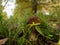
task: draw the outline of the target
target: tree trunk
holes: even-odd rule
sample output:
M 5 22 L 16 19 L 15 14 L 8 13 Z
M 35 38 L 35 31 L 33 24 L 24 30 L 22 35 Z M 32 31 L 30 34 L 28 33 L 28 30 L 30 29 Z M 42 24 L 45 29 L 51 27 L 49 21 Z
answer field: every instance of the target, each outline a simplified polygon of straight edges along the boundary
M 34 0 L 32 2 L 33 6 L 32 4 L 32 9 L 34 13 L 37 13 L 37 2 L 38 1 Z

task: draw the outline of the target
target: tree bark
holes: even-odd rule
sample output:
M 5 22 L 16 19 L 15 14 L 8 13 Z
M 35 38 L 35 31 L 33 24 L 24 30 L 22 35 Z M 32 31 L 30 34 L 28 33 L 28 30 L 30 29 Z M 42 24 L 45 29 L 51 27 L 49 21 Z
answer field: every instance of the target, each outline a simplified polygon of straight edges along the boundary
M 32 9 L 34 13 L 37 13 L 37 2 L 38 1 L 34 0 L 32 2 L 33 6 L 32 4 Z

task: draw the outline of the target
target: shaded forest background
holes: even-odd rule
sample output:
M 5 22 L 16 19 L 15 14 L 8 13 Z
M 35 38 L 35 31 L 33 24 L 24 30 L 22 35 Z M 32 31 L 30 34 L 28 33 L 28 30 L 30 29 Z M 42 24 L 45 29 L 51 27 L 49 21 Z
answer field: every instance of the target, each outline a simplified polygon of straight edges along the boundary
M 7 16 L 6 12 L 3 12 L 5 6 L 2 6 L 1 3 L 2 5 L 2 0 L 0 0 L 0 41 L 0 45 L 4 44 L 5 45 L 50 45 L 48 44 L 53 45 L 60 45 L 60 0 L 16 0 L 16 9 L 15 7 L 14 12 L 13 17 L 12 15 L 9 19 Z M 8 1 L 9 0 L 7 0 L 6 5 Z

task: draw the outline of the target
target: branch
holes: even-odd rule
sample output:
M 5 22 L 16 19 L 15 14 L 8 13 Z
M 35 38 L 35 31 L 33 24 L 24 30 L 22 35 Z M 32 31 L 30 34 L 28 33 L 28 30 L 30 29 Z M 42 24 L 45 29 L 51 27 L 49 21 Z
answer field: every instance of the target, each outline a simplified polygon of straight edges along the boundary
M 4 6 L 2 7 L 5 7 L 9 0 L 7 0 Z

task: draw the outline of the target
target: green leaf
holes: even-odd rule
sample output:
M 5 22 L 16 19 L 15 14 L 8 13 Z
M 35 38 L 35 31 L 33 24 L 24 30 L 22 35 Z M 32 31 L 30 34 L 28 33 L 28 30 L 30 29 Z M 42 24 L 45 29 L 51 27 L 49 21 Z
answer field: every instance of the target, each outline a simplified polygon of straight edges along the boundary
M 60 40 L 59 38 L 58 45 L 60 45 Z
M 24 37 L 20 37 L 22 38 L 18 39 L 18 45 L 23 45 L 24 41 Z
M 35 28 L 37 31 L 38 32 L 43 36 L 47 38 L 48 39 L 52 40 L 56 40 L 57 39 L 56 36 L 47 30 L 45 29 L 46 30 L 42 30 L 39 26 L 35 26 Z
M 30 41 L 26 39 L 25 38 L 26 44 L 27 45 L 32 45 Z

